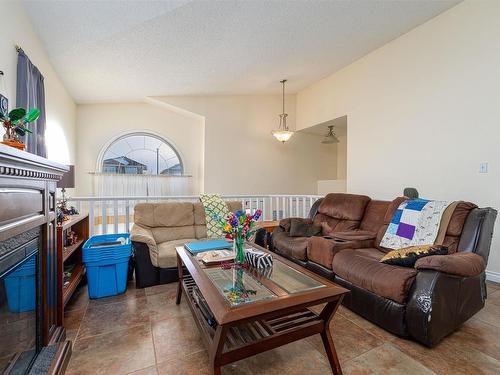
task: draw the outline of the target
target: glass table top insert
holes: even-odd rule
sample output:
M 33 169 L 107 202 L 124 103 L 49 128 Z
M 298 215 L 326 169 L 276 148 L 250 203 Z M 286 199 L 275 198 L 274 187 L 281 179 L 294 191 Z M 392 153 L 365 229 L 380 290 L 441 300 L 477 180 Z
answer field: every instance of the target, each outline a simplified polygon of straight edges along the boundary
M 231 306 L 235 306 L 278 297 L 273 292 L 260 282 L 253 277 L 252 273 L 270 280 L 280 288 L 289 294 L 325 287 L 322 283 L 295 269 L 275 258 L 272 267 L 255 269 L 256 268 L 244 269 L 227 269 L 219 267 L 203 268 L 204 271 L 219 291 L 225 298 Z
M 282 289 L 291 294 L 305 291 L 318 288 L 325 287 L 325 285 L 303 273 L 291 267 L 280 261 L 275 259 L 273 263 L 272 271 L 268 277 L 271 280 Z
M 206 268 L 204 271 L 222 295 L 231 306 L 235 306 L 254 302 L 265 299 L 274 298 L 278 297 L 273 292 L 256 280 L 244 269 L 224 269 L 220 267 L 215 267 L 213 268 Z

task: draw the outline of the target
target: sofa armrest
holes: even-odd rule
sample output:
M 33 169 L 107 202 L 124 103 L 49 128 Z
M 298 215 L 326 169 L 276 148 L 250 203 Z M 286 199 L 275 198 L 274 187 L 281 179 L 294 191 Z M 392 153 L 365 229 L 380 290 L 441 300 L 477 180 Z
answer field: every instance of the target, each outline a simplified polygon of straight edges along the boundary
M 276 226 L 278 227 L 274 228 L 271 234 L 268 238 L 268 248 L 269 250 L 274 252 L 275 251 L 273 243 L 273 237 L 279 233 L 282 233 L 286 231 L 280 226 Z
M 131 241 L 144 243 L 148 246 L 150 254 L 151 259 L 151 263 L 156 267 L 158 267 L 158 251 L 157 244 L 154 238 L 151 230 L 145 227 L 141 226 L 137 224 L 134 224 L 130 232 L 130 237 Z
M 331 242 L 340 250 L 347 249 L 353 249 L 353 250 L 365 248 L 374 248 L 374 239 L 360 240 L 347 240 L 338 238 L 334 236 L 318 236 L 318 237 Z
M 487 268 L 483 257 L 475 253 L 461 252 L 447 255 L 437 255 L 421 258 L 416 262 L 415 267 L 420 270 L 426 269 L 438 271 L 453 275 L 467 277 L 476 276 L 482 273 Z
M 479 275 L 470 277 L 463 277 L 432 270 L 422 269 L 418 272 L 409 294 L 406 306 L 406 322 L 409 335 L 421 343 L 429 347 L 433 347 L 467 320 L 484 307 L 486 297 L 485 278 L 484 272 Z
M 334 238 L 347 241 L 352 241 L 359 240 L 357 241 L 375 240 L 377 236 L 377 234 L 378 233 L 369 231 L 363 230 L 354 230 L 350 231 L 336 232 L 331 235 Z

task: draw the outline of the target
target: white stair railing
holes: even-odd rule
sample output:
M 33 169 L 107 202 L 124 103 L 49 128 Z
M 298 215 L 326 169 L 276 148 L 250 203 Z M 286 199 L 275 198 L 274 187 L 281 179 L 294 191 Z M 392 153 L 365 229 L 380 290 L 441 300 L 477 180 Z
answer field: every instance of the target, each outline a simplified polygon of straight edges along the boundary
M 152 202 L 156 203 L 174 201 L 182 201 L 195 202 L 199 201 L 199 196 L 125 196 L 121 197 L 72 197 L 68 199 L 68 204 L 74 206 L 80 213 L 89 213 L 90 235 L 99 234 L 130 232 L 133 222 L 134 207 L 137 203 Z M 221 197 L 227 201 L 241 201 L 243 208 L 248 212 L 254 213 L 256 209 L 261 209 L 263 213 L 261 221 L 279 220 L 288 217 L 307 217 L 311 206 L 322 196 L 314 195 L 228 195 Z

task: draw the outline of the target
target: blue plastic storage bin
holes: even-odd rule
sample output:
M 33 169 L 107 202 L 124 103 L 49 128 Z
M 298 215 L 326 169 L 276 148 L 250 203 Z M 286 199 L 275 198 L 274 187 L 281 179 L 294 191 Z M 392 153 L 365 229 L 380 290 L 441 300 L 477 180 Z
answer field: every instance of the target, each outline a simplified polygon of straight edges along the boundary
M 120 294 L 126 291 L 129 260 L 132 250 L 129 234 L 123 232 L 122 234 L 102 235 L 93 236 L 86 241 L 82 250 L 83 261 L 87 270 L 88 288 L 89 298 L 94 299 L 106 297 Z M 94 248 L 90 247 L 95 244 L 115 241 L 120 238 L 125 238 L 124 244 Z
M 20 266 L 19 268 L 5 277 L 5 285 L 8 307 L 11 312 L 16 313 L 31 311 L 35 310 L 36 298 L 36 258 L 34 255 L 33 257 Z

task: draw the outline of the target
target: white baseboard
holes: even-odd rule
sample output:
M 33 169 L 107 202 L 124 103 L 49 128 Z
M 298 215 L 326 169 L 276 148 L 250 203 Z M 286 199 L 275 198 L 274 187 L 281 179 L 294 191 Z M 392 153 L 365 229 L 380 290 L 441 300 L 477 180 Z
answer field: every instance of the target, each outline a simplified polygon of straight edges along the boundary
M 497 282 L 495 283 L 500 283 L 500 274 L 499 272 L 487 271 L 486 272 L 486 277 L 488 281 Z

